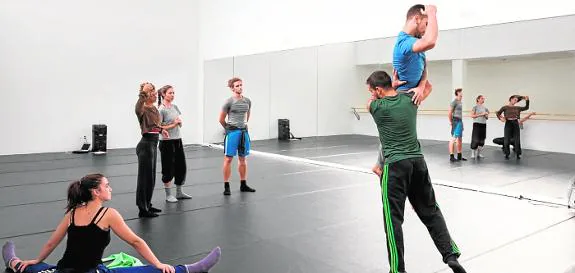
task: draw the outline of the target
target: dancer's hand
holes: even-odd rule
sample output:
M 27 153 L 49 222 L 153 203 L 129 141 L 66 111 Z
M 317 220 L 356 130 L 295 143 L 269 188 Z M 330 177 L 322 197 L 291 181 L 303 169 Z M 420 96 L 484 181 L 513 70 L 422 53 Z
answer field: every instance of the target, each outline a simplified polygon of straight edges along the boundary
M 370 91 L 371 95 L 367 102 L 366 107 L 369 113 L 370 109 L 370 106 L 372 102 L 378 99 L 378 97 L 375 91 Z
M 425 5 L 425 9 L 422 13 L 422 14 L 427 15 L 432 14 L 436 14 L 437 10 L 437 7 L 434 5 Z
M 21 264 L 20 270 L 18 271 L 23 272 L 24 272 L 24 269 L 30 265 L 34 265 L 39 263 L 39 261 L 37 260 L 25 260 L 27 261 L 22 261 Z
M 162 270 L 163 273 L 175 273 L 175 269 L 172 265 L 164 264 L 160 264 L 156 266 L 158 269 Z
M 411 91 L 409 92 L 414 92 L 414 94 L 412 100 L 416 105 L 420 105 L 423 99 L 425 89 L 422 87 L 417 87 L 409 90 Z
M 392 87 L 394 89 L 395 89 L 400 86 L 406 83 L 408 81 L 400 81 L 398 75 L 397 71 L 394 68 L 393 72 Z
M 169 134 L 167 130 L 162 130 L 162 135 L 166 138 L 168 139 L 169 138 Z

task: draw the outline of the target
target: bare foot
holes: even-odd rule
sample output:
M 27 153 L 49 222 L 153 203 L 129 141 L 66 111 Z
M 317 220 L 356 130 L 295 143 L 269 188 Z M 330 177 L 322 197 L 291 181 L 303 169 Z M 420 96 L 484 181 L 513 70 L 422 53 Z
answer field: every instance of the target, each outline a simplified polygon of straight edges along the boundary
M 377 166 L 375 166 L 372 168 L 372 172 L 373 172 L 380 177 L 381 177 L 382 173 L 382 170 L 378 167 L 380 166 L 375 165 Z

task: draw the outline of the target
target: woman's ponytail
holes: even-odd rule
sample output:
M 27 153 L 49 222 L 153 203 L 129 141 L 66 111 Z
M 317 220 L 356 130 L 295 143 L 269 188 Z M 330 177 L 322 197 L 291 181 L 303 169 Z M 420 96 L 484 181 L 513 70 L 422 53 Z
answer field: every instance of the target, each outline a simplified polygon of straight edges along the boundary
M 92 194 L 91 190 L 99 187 L 101 180 L 104 176 L 100 174 L 90 174 L 77 181 L 72 182 L 69 186 L 67 196 L 68 203 L 66 207 L 66 213 L 73 209 L 87 202 L 92 200 Z

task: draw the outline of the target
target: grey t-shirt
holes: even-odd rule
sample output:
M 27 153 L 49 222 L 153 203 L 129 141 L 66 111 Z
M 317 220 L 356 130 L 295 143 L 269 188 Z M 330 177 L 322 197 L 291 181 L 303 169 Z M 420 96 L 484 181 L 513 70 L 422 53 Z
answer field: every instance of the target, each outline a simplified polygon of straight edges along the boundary
M 453 118 L 457 118 L 462 119 L 462 104 L 460 100 L 454 99 L 450 104 L 451 109 L 453 112 L 452 114 Z
M 489 112 L 489 111 L 484 105 L 480 105 L 478 104 L 473 107 L 472 111 L 479 115 L 479 114 L 483 114 Z M 479 123 L 486 124 L 487 118 L 486 116 L 480 116 L 473 119 L 474 123 Z
M 161 125 L 164 126 L 171 124 L 172 124 L 175 119 L 181 115 L 181 112 L 178 107 L 174 104 L 173 103 L 170 107 L 166 107 L 166 106 L 162 104 L 158 109 L 160 114 L 161 121 Z M 171 129 L 167 130 L 169 134 L 169 139 L 179 139 L 181 138 L 180 131 L 180 125 L 177 126 Z M 162 136 L 161 137 L 161 141 L 162 140 L 166 139 Z
M 231 97 L 226 100 L 222 108 L 223 112 L 227 113 L 228 117 L 227 120 L 227 124 L 234 127 L 243 129 L 247 126 L 245 120 L 247 112 L 251 110 L 251 101 L 248 97 L 243 97 L 239 99 L 233 98 L 235 97 Z

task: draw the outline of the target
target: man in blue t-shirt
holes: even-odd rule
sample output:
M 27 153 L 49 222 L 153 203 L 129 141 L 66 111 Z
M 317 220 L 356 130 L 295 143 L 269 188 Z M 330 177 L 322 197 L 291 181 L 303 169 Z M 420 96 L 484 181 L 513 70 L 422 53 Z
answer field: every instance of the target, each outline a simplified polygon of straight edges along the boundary
M 432 5 L 423 5 L 419 4 L 411 7 L 408 11 L 405 25 L 402 31 L 398 34 L 393 53 L 393 66 L 399 80 L 407 82 L 396 90 L 399 92 L 411 93 L 413 102 L 418 105 L 430 94 L 432 87 L 427 79 L 426 60 L 425 52 L 435 47 L 438 34 L 438 29 L 436 17 L 436 7 Z
M 436 7 L 432 5 L 425 6 L 419 4 L 411 7 L 408 11 L 405 25 L 403 29 L 399 34 L 397 38 L 393 53 L 393 78 L 394 88 L 400 93 L 406 93 L 412 97 L 412 101 L 418 105 L 430 94 L 432 87 L 427 78 L 427 73 L 425 55 L 425 51 L 432 49 L 435 45 L 438 34 L 436 15 Z M 371 170 L 379 176 L 381 175 L 383 163 L 383 157 L 379 156 L 377 162 Z

